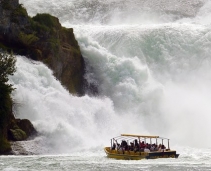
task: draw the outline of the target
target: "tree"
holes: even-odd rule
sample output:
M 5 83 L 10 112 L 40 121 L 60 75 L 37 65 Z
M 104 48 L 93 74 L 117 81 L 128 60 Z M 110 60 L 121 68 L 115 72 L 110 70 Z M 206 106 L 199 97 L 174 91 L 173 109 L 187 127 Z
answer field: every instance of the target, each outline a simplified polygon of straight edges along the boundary
M 0 130 L 3 129 L 4 129 L 5 122 L 7 122 L 7 120 L 11 112 L 11 105 L 12 101 L 10 97 L 10 93 L 11 93 L 13 89 L 11 84 L 8 83 L 9 79 L 9 75 L 13 75 L 16 70 L 15 65 L 16 60 L 12 54 L 9 54 L 4 52 L 0 52 Z
M 9 92 L 11 92 L 12 85 L 8 84 L 9 76 L 9 75 L 13 75 L 16 70 L 15 66 L 16 60 L 12 54 L 9 54 L 4 52 L 0 52 L 0 84 L 4 85 L 8 87 Z
M 10 97 L 10 95 L 13 89 L 11 84 L 8 83 L 9 79 L 9 75 L 13 75 L 16 70 L 15 65 L 16 60 L 12 54 L 8 54 L 4 52 L 0 52 L 0 153 L 8 151 L 12 150 L 11 149 L 10 145 L 6 139 L 7 135 L 7 128 L 9 124 L 12 114 L 12 100 Z

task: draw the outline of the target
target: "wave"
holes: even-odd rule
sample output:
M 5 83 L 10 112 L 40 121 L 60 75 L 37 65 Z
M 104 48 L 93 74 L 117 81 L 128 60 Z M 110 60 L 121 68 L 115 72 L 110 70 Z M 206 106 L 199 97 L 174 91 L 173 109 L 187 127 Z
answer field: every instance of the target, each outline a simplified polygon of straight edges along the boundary
M 209 88 L 211 84 L 210 79 L 210 66 L 211 62 L 210 53 L 210 29 L 206 26 L 187 24 L 171 24 L 148 26 L 88 26 L 85 28 L 82 26 L 75 26 L 75 32 L 84 56 L 87 59 L 89 68 L 94 68 L 94 73 L 88 71 L 88 75 L 94 75 L 95 77 L 89 80 L 97 79 L 101 93 L 112 99 L 115 108 L 123 117 L 125 115 L 138 117 L 141 125 L 149 131 L 158 134 L 161 132 L 180 140 L 185 144 L 190 144 L 197 146 L 199 137 L 202 138 L 209 135 L 208 123 L 210 110 L 208 103 L 211 97 Z M 191 143 L 187 140 L 183 133 L 184 128 L 188 134 L 194 135 Z M 203 133 L 200 133 L 199 128 L 194 126 L 197 125 L 202 128 Z M 209 146 L 209 143 L 203 142 L 204 146 Z
M 43 64 L 39 62 L 34 62 L 27 59 L 25 57 L 17 56 L 17 70 L 14 76 L 10 76 L 10 81 L 14 86 L 16 88 L 12 95 L 15 103 L 14 108 L 15 116 L 19 118 L 25 118 L 30 119 L 41 136 L 34 140 L 35 144 L 39 143 L 43 153 L 67 153 L 71 151 L 89 148 L 93 148 L 97 146 L 104 145 L 111 135 L 115 136 L 121 132 L 121 130 L 125 130 L 124 118 L 116 116 L 112 100 L 104 96 L 98 97 L 88 97 L 90 96 L 78 97 L 70 95 L 53 76 L 51 71 Z M 130 125 L 133 120 L 126 123 Z M 133 130 L 130 127 L 128 131 Z
M 65 0 L 60 1 L 52 0 L 51 3 L 46 2 L 21 0 L 19 1 L 27 7 L 30 15 L 34 15 L 37 13 L 49 13 L 58 17 L 62 23 L 67 21 L 73 24 L 101 24 L 105 25 L 134 24 L 147 24 L 164 23 L 173 22 L 185 18 L 194 18 L 197 14 L 200 9 L 204 4 L 208 0 L 174 0 L 170 1 L 166 0 L 133 0 L 132 2 L 129 0 L 73 0 L 69 1 Z

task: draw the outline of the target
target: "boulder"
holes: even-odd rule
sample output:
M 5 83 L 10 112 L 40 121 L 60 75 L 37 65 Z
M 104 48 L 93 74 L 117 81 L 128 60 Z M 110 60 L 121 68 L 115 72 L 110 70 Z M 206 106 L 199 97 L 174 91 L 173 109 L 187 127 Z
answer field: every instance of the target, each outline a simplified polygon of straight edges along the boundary
M 12 119 L 10 123 L 8 129 L 8 139 L 14 141 L 20 141 L 25 140 L 30 137 L 34 136 L 38 133 L 37 132 L 32 123 L 27 119 Z
M 19 129 L 10 129 L 9 132 L 9 134 L 12 140 L 15 141 L 19 141 L 26 140 L 27 139 L 27 135 L 26 134 L 23 130 Z
M 37 132 L 31 122 L 27 119 L 16 119 L 16 123 L 18 127 L 26 133 L 27 139 L 29 137 L 37 134 Z

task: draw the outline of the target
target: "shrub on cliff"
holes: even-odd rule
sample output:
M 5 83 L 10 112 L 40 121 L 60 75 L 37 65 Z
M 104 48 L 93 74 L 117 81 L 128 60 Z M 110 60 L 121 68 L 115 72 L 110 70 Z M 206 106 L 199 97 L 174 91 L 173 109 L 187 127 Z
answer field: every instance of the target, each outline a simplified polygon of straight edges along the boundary
M 16 60 L 12 54 L 10 54 L 10 55 L 4 52 L 0 52 L 0 85 L 4 87 L 5 87 L 6 92 L 11 93 L 12 89 L 12 85 L 8 84 L 9 76 L 9 75 L 13 75 L 16 70 L 15 66 Z
M 35 36 L 34 32 L 33 34 L 26 34 L 22 32 L 20 32 L 19 37 L 20 40 L 22 44 L 26 46 L 27 47 L 31 45 L 33 43 L 39 40 L 40 39 L 36 36 Z
M 36 16 L 32 17 L 30 21 L 31 21 L 31 24 L 32 28 L 40 34 L 40 33 L 44 33 L 46 36 L 46 32 L 49 33 L 53 34 L 53 35 L 57 32 L 55 31 L 61 27 L 61 23 L 60 25 L 58 18 L 55 17 L 50 15 L 51 14 L 42 13 L 44 14 L 37 14 Z
M 0 153 L 3 152 L 8 151 L 10 148 L 10 146 L 6 139 L 7 133 L 7 128 L 10 118 L 12 114 L 12 100 L 10 97 L 10 93 L 11 93 L 13 89 L 11 84 L 8 83 L 9 78 L 9 75 L 13 75 L 15 71 L 15 64 L 16 60 L 13 56 L 3 52 L 0 52 L 0 103 L 0 147 Z
M 52 28 L 56 27 L 58 28 L 62 26 L 60 24 L 58 18 L 55 17 L 50 15 L 51 14 L 44 13 L 42 14 L 38 14 L 32 18 L 33 20 L 41 24 L 42 25 L 44 25 L 48 27 L 48 28 Z
M 11 147 L 9 142 L 1 135 L 0 136 L 0 155 L 2 153 L 6 153 L 11 151 Z
M 9 75 L 13 75 L 16 69 L 15 70 L 15 65 L 16 59 L 12 56 L 14 55 L 8 55 L 7 53 L 1 52 L 0 53 L 0 102 L 1 100 L 0 107 L 0 130 L 3 130 L 5 126 L 5 121 L 6 121 L 8 117 L 8 113 L 10 112 L 11 108 L 10 103 L 11 105 L 10 93 L 11 93 L 13 89 L 11 84 L 8 83 L 9 78 Z

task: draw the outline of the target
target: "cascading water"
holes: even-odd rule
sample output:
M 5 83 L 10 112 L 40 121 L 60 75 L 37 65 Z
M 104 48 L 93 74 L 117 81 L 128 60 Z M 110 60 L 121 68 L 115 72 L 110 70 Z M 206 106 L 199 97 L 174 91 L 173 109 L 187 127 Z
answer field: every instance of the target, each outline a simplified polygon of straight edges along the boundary
M 110 138 L 121 133 L 157 134 L 172 139 L 175 144 L 206 148 L 210 147 L 209 129 L 211 92 L 211 79 L 210 70 L 211 60 L 210 56 L 211 52 L 211 37 L 208 19 L 211 6 L 209 1 L 203 0 L 182 1 L 176 0 L 172 1 L 162 0 L 136 0 L 132 1 L 126 0 L 73 0 L 69 1 L 65 0 L 47 2 L 35 0 L 21 0 L 31 16 L 37 13 L 50 13 L 58 17 L 64 26 L 74 28 L 74 32 L 78 41 L 87 66 L 87 81 L 96 84 L 99 89 L 99 95 L 95 97 L 75 97 L 69 94 L 52 75 L 51 71 L 42 64 L 30 62 L 23 57 L 17 57 L 17 73 L 9 80 L 15 85 L 16 90 L 13 94 L 16 103 L 15 112 L 18 117 L 30 119 L 41 134 L 40 142 L 49 153 L 64 153 L 83 148 L 88 149 L 108 144 Z
M 80 149 L 92 147 L 96 142 L 92 137 L 98 138 L 98 143 L 102 143 L 100 135 L 104 135 L 108 132 L 112 132 L 115 128 L 115 119 L 114 114 L 112 101 L 105 97 L 97 98 L 85 96 L 80 98 L 70 95 L 52 75 L 52 73 L 44 64 L 32 62 L 25 58 L 17 55 L 17 71 L 14 76 L 10 78 L 11 83 L 15 85 L 16 91 L 14 91 L 13 96 L 15 103 L 15 113 L 18 117 L 30 119 L 34 124 L 36 128 L 41 135 L 34 141 L 40 143 L 41 150 L 47 153 L 62 152 L 66 152 L 76 150 L 80 147 Z M 107 127 L 107 125 L 114 125 L 113 127 Z

